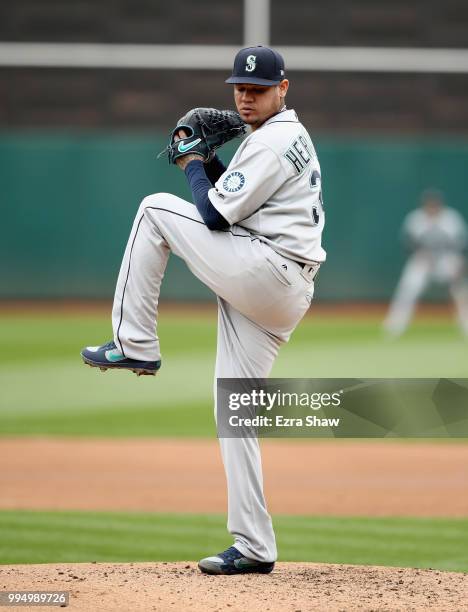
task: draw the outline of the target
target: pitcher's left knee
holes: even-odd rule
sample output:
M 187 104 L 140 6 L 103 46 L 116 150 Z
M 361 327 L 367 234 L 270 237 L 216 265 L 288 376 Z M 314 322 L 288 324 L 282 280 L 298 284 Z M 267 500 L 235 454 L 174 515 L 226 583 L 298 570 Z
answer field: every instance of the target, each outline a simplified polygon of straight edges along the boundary
M 163 192 L 152 194 L 145 197 L 142 201 L 140 205 L 140 210 L 143 211 L 146 209 L 157 210 L 161 208 L 165 208 L 173 206 L 175 201 L 179 200 L 181 198 L 178 198 L 172 194 Z

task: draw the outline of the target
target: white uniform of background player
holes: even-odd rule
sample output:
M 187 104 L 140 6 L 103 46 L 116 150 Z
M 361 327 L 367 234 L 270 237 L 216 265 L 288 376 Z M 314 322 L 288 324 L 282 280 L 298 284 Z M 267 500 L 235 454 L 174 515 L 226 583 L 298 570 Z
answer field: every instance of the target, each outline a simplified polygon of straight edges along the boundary
M 314 293 L 314 278 L 326 255 L 321 246 L 321 236 L 324 225 L 319 164 L 311 139 L 293 111 L 279 105 L 241 144 L 228 167 L 208 193 L 209 199 L 230 226 L 220 231 L 209 230 L 194 204 L 166 192 L 145 197 L 138 210 L 123 259 L 116 289 L 113 310 L 114 341 L 117 348 L 127 358 L 144 361 L 159 361 L 161 352 L 155 325 L 160 288 L 170 253 L 180 256 L 196 276 L 216 294 L 218 303 L 218 330 L 215 375 L 215 396 L 217 378 L 263 378 L 269 375 L 281 344 L 286 342 L 308 309 Z M 235 540 L 235 547 L 247 558 L 267 563 L 276 561 L 277 553 L 274 532 L 264 499 L 260 451 L 257 438 L 221 438 L 220 443 L 228 490 L 228 528 Z M 254 48 L 245 62 L 240 51 L 234 66 L 249 78 L 269 67 L 270 58 L 277 62 L 279 55 L 267 48 Z M 243 92 L 240 112 L 247 118 L 259 109 L 268 95 L 274 101 L 278 88 L 263 87 L 267 92 Z M 244 104 L 251 96 L 250 109 Z
M 458 321 L 464 334 L 468 336 L 468 287 L 465 277 L 465 261 L 462 250 L 467 246 L 468 233 L 466 225 L 461 215 L 455 210 L 444 205 L 441 193 L 429 191 L 423 194 L 421 207 L 408 214 L 404 221 L 402 231 L 404 240 L 413 251 L 403 269 L 385 324 L 386 330 L 392 335 L 397 336 L 404 332 L 413 314 L 416 303 L 431 282 L 442 283 L 448 286 L 456 307 Z

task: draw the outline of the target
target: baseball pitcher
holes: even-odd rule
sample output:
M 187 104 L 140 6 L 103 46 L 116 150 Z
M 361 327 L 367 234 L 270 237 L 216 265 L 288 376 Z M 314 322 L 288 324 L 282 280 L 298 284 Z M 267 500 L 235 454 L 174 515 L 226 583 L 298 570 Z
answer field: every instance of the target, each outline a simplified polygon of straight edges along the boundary
M 259 46 L 243 49 L 236 55 L 232 74 L 226 82 L 234 85 L 234 98 L 238 113 L 198 108 L 187 113 L 173 130 L 166 152 L 170 161 L 184 171 L 193 195 L 193 204 L 168 193 L 156 193 L 145 198 L 139 207 L 124 255 L 116 287 L 112 316 L 114 338 L 105 345 L 83 348 L 82 359 L 93 367 L 129 369 L 139 374 L 155 374 L 161 365 L 161 348 L 157 332 L 158 302 L 162 278 L 171 252 L 182 258 L 193 273 L 216 294 L 218 303 L 218 331 L 215 376 L 215 418 L 216 416 L 216 378 L 264 378 L 268 376 L 281 345 L 286 342 L 308 309 L 314 293 L 314 279 L 326 255 L 320 243 L 324 224 L 320 166 L 310 137 L 294 111 L 286 108 L 285 99 L 289 86 L 282 57 L 274 49 Z M 201 571 L 212 574 L 267 573 L 272 571 L 277 555 L 274 531 L 264 498 L 259 444 L 256 438 L 219 438 L 228 487 L 228 527 L 235 544 L 223 552 L 199 561 Z M 244 132 L 249 130 L 227 168 L 215 154 L 215 148 Z

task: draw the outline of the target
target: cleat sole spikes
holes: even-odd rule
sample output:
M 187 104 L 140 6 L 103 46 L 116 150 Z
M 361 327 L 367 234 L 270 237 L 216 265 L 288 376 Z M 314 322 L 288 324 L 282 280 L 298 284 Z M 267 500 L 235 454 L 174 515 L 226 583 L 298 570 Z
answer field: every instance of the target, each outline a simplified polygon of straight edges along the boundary
M 133 372 L 139 377 L 145 375 L 154 376 L 156 375 L 156 371 L 145 370 L 141 370 L 133 369 L 132 372 Z

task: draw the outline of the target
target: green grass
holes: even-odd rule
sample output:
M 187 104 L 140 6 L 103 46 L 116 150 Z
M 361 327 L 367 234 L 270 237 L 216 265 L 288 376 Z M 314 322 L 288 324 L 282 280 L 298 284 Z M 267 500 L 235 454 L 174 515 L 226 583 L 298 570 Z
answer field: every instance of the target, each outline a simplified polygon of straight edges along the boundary
M 0 321 L 0 434 L 65 434 L 107 436 L 213 436 L 212 391 L 216 336 L 216 317 L 166 315 L 161 318 L 159 329 L 163 354 L 163 368 L 157 377 L 138 378 L 128 372 L 100 372 L 83 366 L 79 354 L 81 346 L 103 342 L 111 337 L 110 317 L 73 315 L 1 316 Z M 454 323 L 448 321 L 416 322 L 405 337 L 395 342 L 384 341 L 378 320 L 311 316 L 302 322 L 290 342 L 282 348 L 273 371 L 274 377 L 466 377 L 468 372 L 468 344 L 460 338 Z
M 225 517 L 220 515 L 71 512 L 1 511 L 0 516 L 0 564 L 108 561 L 112 562 L 196 560 L 224 549 L 230 543 L 225 528 Z M 281 561 L 302 561 L 429 568 L 468 572 L 468 519 L 365 518 L 276 516 L 274 520 Z
M 203 316 L 168 315 L 162 317 L 159 329 L 163 353 L 163 368 L 157 378 L 138 378 L 128 372 L 100 372 L 83 366 L 78 352 L 83 345 L 103 342 L 111 337 L 110 319 L 106 316 L 74 315 L 0 316 L 0 435 L 55 434 L 97 436 L 215 436 L 212 412 L 212 389 L 216 336 L 216 319 Z M 223 516 L 127 513 L 0 511 L 0 563 L 31 563 L 93 561 L 193 560 L 225 548 L 229 543 Z M 330 317 L 311 317 L 304 320 L 287 346 L 283 346 L 272 375 L 284 377 L 467 377 L 468 344 L 459 337 L 455 325 L 450 321 L 416 322 L 404 339 L 388 343 L 382 338 L 379 321 Z M 277 516 L 275 521 L 281 560 L 429 567 L 445 570 L 468 571 L 468 519 L 336 518 Z

